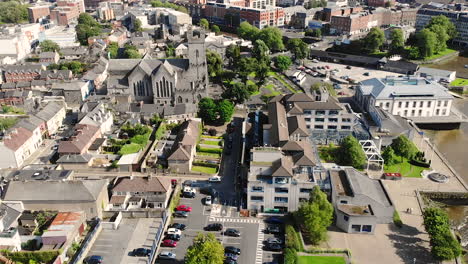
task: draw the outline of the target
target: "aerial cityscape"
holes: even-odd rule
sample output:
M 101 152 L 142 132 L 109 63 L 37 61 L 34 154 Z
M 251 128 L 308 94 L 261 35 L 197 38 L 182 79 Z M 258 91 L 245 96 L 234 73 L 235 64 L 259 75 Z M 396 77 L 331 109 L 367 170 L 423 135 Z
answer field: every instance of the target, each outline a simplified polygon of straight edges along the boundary
M 444 264 L 468 264 L 468 1 L 458 0 L 133 0 L 0 0 L 0 263 L 9 264 Z

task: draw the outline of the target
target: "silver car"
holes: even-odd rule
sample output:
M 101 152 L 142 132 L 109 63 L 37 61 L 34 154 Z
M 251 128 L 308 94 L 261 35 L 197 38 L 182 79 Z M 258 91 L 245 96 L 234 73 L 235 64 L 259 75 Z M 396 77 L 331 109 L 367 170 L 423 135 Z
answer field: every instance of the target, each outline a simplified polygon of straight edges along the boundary
M 159 259 L 170 260 L 172 260 L 176 258 L 176 254 L 169 251 L 164 251 L 159 254 Z

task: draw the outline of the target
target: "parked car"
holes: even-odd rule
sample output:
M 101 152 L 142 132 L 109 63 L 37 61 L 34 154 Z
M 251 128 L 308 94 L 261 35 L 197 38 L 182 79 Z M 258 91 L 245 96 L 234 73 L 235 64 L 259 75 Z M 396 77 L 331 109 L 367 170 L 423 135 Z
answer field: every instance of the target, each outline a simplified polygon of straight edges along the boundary
M 265 233 L 270 234 L 277 234 L 281 233 L 281 230 L 279 226 L 277 225 L 270 225 L 265 229 Z
M 225 259 L 224 262 L 224 264 L 237 264 L 237 261 L 230 259 Z
M 346 65 L 346 69 L 352 69 L 352 67 L 348 65 L 347 67 Z
M 151 250 L 146 248 L 137 248 L 132 251 L 132 255 L 134 256 L 145 257 L 150 255 L 151 254 Z
M 192 180 L 185 180 L 183 183 L 184 186 L 191 186 L 193 182 Z
M 159 254 L 159 259 L 166 260 L 174 260 L 176 258 L 176 254 L 169 251 L 164 251 Z
M 178 223 L 174 223 L 168 227 L 173 228 L 175 228 L 183 231 L 184 229 L 185 231 L 186 225 L 184 224 Z
M 180 241 L 181 236 L 178 234 L 167 234 L 165 237 L 165 239 L 173 240 L 176 241 Z
M 173 215 L 175 217 L 187 218 L 189 214 L 187 213 L 189 212 L 181 211 L 175 211 Z
M 210 182 L 221 182 L 221 177 L 219 176 L 214 176 L 212 177 L 211 177 L 207 180 Z
M 98 255 L 91 255 L 93 256 L 89 256 L 85 258 L 84 263 L 87 264 L 98 264 L 102 263 L 103 259 L 103 257 Z
M 203 229 L 206 231 L 221 231 L 223 229 L 223 225 L 220 223 L 213 223 L 208 225 Z
M 266 250 L 269 251 L 275 251 L 277 252 L 282 250 L 282 246 L 279 244 L 267 244 L 265 247 Z
M 212 201 L 211 196 L 207 196 L 206 198 L 205 196 L 205 205 L 211 205 L 212 203 Z
M 277 217 L 270 217 L 266 219 L 265 222 L 271 224 L 283 224 L 284 222 L 283 220 Z
M 226 248 L 225 246 L 225 253 L 230 253 L 234 254 L 239 255 L 241 254 L 241 250 L 239 248 L 231 246 L 227 246 Z
M 281 244 L 284 242 L 281 239 L 273 237 L 268 238 L 266 241 L 268 244 Z
M 228 236 L 239 237 L 240 237 L 240 231 L 232 228 L 229 228 L 224 231 L 224 235 Z
M 370 74 L 370 72 L 366 72 L 362 74 L 365 76 L 369 76 Z
M 182 234 L 181 230 L 174 228 L 170 228 L 167 230 L 167 234 L 169 235 L 172 234 L 180 235 Z
M 167 239 L 165 240 L 163 240 L 162 245 L 162 246 L 167 247 L 175 247 L 177 246 L 177 242 L 173 240 Z
M 192 207 L 191 207 L 184 205 L 180 205 L 174 210 L 179 211 L 191 212 L 192 211 Z
M 236 260 L 237 262 L 238 256 L 238 255 L 230 253 L 225 253 L 225 258 L 228 259 Z
M 195 198 L 196 195 L 195 192 L 183 192 L 183 197 L 186 198 Z

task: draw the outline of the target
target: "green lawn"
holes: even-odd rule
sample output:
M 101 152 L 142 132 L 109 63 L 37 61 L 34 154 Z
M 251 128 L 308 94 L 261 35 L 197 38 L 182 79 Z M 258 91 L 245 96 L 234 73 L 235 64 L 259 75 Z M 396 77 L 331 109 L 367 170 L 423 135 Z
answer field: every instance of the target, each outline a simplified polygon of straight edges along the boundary
M 343 257 L 331 256 L 298 256 L 298 264 L 346 264 L 346 262 L 344 258 Z
M 209 174 L 214 174 L 218 171 L 217 170 L 216 168 L 200 166 L 192 166 L 192 171 L 195 172 L 199 172 Z
M 138 144 L 132 143 L 128 144 L 127 144 L 122 147 L 119 152 L 120 155 L 124 155 L 129 154 L 136 153 L 142 149 L 142 146 Z
M 203 139 L 200 143 L 200 144 L 211 145 L 216 146 L 220 146 L 220 141 L 204 140 Z
M 468 79 L 456 78 L 458 79 L 456 79 L 450 83 L 450 86 L 463 86 L 468 85 Z
M 433 55 L 424 59 L 424 60 L 429 61 L 427 60 L 432 60 L 446 55 L 456 52 L 456 50 L 451 49 L 447 48 L 446 50 L 440 53 L 436 54 Z
M 197 152 L 196 155 L 203 156 L 207 156 L 216 158 L 220 158 L 221 156 L 221 154 L 215 153 L 199 152 Z
M 297 93 L 298 91 L 295 89 L 288 83 L 281 77 L 283 76 L 281 76 L 275 72 L 268 72 L 268 74 L 267 75 L 272 77 L 276 79 L 280 82 L 286 87 L 293 93 Z
M 269 84 L 263 87 L 264 88 L 270 91 L 270 94 L 267 95 L 271 96 L 275 96 L 280 94 L 280 92 L 275 90 L 275 88 L 273 84 Z
M 422 178 L 421 173 L 422 171 L 427 169 L 427 168 L 411 165 L 406 158 L 403 158 L 403 162 L 390 166 L 385 165 L 384 167 L 384 171 L 390 173 L 399 173 L 404 177 Z M 398 157 L 397 159 L 399 160 L 402 158 Z

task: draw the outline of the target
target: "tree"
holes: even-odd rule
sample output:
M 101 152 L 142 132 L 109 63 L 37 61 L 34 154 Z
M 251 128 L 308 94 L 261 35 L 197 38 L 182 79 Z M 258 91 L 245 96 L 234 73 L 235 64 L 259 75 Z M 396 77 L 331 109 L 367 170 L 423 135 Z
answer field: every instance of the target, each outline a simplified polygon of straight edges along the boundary
M 128 44 L 127 43 L 124 47 L 124 57 L 130 59 L 137 59 L 141 58 L 141 56 L 136 47 L 132 45 Z
M 262 40 L 269 48 L 271 50 L 275 51 L 279 51 L 284 50 L 284 44 L 282 38 L 282 34 L 280 30 L 278 28 L 274 27 L 267 27 L 263 29 L 258 33 L 257 38 L 258 39 Z
M 41 42 L 39 46 L 42 52 L 58 52 L 60 49 L 59 45 L 55 42 L 50 40 L 45 40 Z
M 114 42 L 112 42 L 107 46 L 107 50 L 109 54 L 109 57 L 112 59 L 114 59 L 118 57 L 118 52 L 119 48 L 118 43 Z
M 18 24 L 24 21 L 28 21 L 28 5 L 24 5 L 19 2 L 21 1 L 6 1 L 4 2 L 0 2 L 0 10 L 2 10 L 0 13 L 0 22 L 3 23 L 7 23 Z
M 240 58 L 240 47 L 236 45 L 232 44 L 226 48 L 226 50 L 225 55 L 228 60 L 229 67 L 234 68 L 236 67 L 237 63 Z
M 382 157 L 384 160 L 385 165 L 390 166 L 395 164 L 396 162 L 396 158 L 395 153 L 392 147 L 391 146 L 387 146 L 382 153 Z
M 78 24 L 76 27 L 77 37 L 80 44 L 84 45 L 88 45 L 88 38 L 90 37 L 97 36 L 101 34 L 101 27 L 97 21 L 87 13 L 81 13 L 78 18 Z
M 404 48 L 404 37 L 402 29 L 396 28 L 391 31 L 390 36 L 391 43 L 390 44 L 390 53 L 394 54 L 398 54 L 402 52 Z
M 136 18 L 138 19 L 135 19 L 134 26 L 133 28 L 134 32 L 141 32 L 143 31 L 142 27 L 142 23 L 140 19 Z
M 322 7 L 326 7 L 327 5 L 327 1 L 325 0 L 310 0 L 305 6 L 306 10 L 307 9 Z
M 354 136 L 350 135 L 343 139 L 341 143 L 339 151 L 339 159 L 341 164 L 344 165 L 352 166 L 356 168 L 362 168 L 366 163 L 366 156 L 362 148 L 357 139 Z
M 289 50 L 290 50 L 294 56 L 295 61 L 296 60 L 300 60 L 304 59 L 308 56 L 309 52 L 309 49 L 307 44 L 300 39 L 290 39 L 287 44 L 288 51 Z
M 213 32 L 217 35 L 222 31 L 220 29 L 219 26 L 216 25 L 212 25 L 211 30 Z
M 219 77 L 222 72 L 223 61 L 220 55 L 215 51 L 207 50 L 206 55 L 207 66 L 209 75 L 212 78 Z
M 199 264 L 203 263 L 210 264 L 223 264 L 224 260 L 224 248 L 222 244 L 216 239 L 215 235 L 211 233 L 205 234 L 200 233 L 193 239 L 193 245 L 189 246 L 185 258 L 185 263 L 190 264 Z
M 234 112 L 234 104 L 228 100 L 224 99 L 218 102 L 217 107 L 219 118 L 223 123 L 229 122 L 231 119 Z
M 237 30 L 239 37 L 244 38 L 242 39 L 252 40 L 256 39 L 258 34 L 259 34 L 260 30 L 254 26 L 250 25 L 247 21 L 241 22 Z
M 438 53 L 442 52 L 447 49 L 447 41 L 448 41 L 450 37 L 443 26 L 439 24 L 434 24 L 430 27 L 426 27 L 428 29 L 436 35 L 436 42 L 434 46 L 434 53 L 438 54 Z
M 169 43 L 171 44 L 167 44 L 166 49 L 166 51 L 165 52 L 167 57 L 174 57 L 175 55 L 175 46 L 174 48 L 173 44 Z
M 256 76 L 261 84 L 262 83 L 263 83 L 268 75 L 268 73 L 270 70 L 270 63 L 268 58 L 268 61 L 262 60 L 264 61 L 258 61 L 258 63 L 256 69 Z
M 245 80 L 249 74 L 258 70 L 258 61 L 254 58 L 242 58 L 238 60 L 236 69 L 235 70 L 237 74 L 239 74 L 240 77 Z
M 454 24 L 451 22 L 449 18 L 443 15 L 439 15 L 439 16 L 432 17 L 430 21 L 426 26 L 426 28 L 432 28 L 432 26 L 437 25 L 438 25 L 442 26 L 445 30 L 449 37 L 449 39 L 453 39 L 454 38 L 458 35 L 458 32 Z
M 322 33 L 320 28 L 314 29 L 307 28 L 305 31 L 305 36 L 307 36 L 319 38 L 322 36 Z
M 327 200 L 327 195 L 323 192 L 322 192 L 318 186 L 314 186 L 310 194 L 310 198 L 308 202 L 302 203 L 298 210 L 296 214 L 300 220 L 304 227 L 310 235 L 311 243 L 316 244 L 326 239 L 327 229 L 332 223 L 333 217 L 333 207 L 331 203 Z
M 419 51 L 419 55 L 423 58 L 429 57 L 433 55 L 435 52 L 435 46 L 437 42 L 436 36 L 437 35 L 428 29 L 426 28 L 424 29 L 423 29 L 416 35 L 417 39 L 417 46 Z
M 418 151 L 418 150 L 414 143 L 408 139 L 405 135 L 401 135 L 394 139 L 393 140 L 391 146 L 395 153 L 396 154 L 400 156 L 405 158 L 410 159 L 414 157 Z
M 254 46 L 252 52 L 253 56 L 259 61 L 269 61 L 269 56 L 268 58 L 269 50 L 269 49 L 265 42 L 259 39 L 254 42 Z
M 198 115 L 203 121 L 208 122 L 212 122 L 216 120 L 217 118 L 217 106 L 214 100 L 210 98 L 205 97 L 200 100 L 198 104 Z
M 380 29 L 376 27 L 370 29 L 370 31 L 363 40 L 364 49 L 370 53 L 371 53 L 379 51 L 385 41 L 385 37 L 384 32 Z
M 288 69 L 292 64 L 291 58 L 287 56 L 283 55 L 280 55 L 275 58 L 274 63 L 275 67 L 281 71 L 282 72 Z
M 385 7 L 388 8 L 392 6 L 392 3 L 390 1 L 386 1 L 388 2 L 385 2 Z
M 227 89 L 223 92 L 222 97 L 222 98 L 230 100 L 236 104 L 240 104 L 244 103 L 244 101 L 248 99 L 250 95 L 249 95 L 248 91 L 243 83 L 237 82 L 228 85 Z
M 207 19 L 203 18 L 199 21 L 199 23 L 200 27 L 205 28 L 203 29 L 208 30 L 209 28 L 209 23 Z

